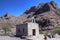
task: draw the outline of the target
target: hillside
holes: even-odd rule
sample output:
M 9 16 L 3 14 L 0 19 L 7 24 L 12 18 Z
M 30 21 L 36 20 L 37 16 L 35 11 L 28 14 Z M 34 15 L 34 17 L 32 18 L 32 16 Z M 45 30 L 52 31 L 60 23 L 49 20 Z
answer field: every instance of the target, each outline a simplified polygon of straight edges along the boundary
M 17 17 L 13 16 L 9 13 L 5 13 L 7 14 L 2 17 L 0 17 L 0 24 L 5 23 L 9 23 L 13 26 L 15 27 L 17 24 L 21 24 L 29 22 L 31 22 L 31 18 L 34 17 L 35 17 L 36 22 L 38 23 L 40 27 L 45 28 L 49 28 L 49 29 L 57 27 L 60 27 L 60 9 L 57 4 L 58 3 L 56 3 L 53 1 L 45 3 L 41 3 L 37 6 L 33 6 L 25 11 L 22 15 Z

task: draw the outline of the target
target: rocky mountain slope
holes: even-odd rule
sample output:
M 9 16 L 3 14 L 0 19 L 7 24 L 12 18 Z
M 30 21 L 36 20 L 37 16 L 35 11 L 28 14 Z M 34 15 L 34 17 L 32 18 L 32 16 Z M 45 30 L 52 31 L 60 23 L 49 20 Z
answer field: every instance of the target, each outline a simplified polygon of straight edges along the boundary
M 46 3 L 41 3 L 37 6 L 33 6 L 25 11 L 21 16 L 16 17 L 11 15 L 12 14 L 6 13 L 7 14 L 2 17 L 0 17 L 0 24 L 5 23 L 9 23 L 13 25 L 24 23 L 29 22 L 31 22 L 31 18 L 34 17 L 35 17 L 37 23 L 39 23 L 40 27 L 50 27 L 51 28 L 56 27 L 60 27 L 60 9 L 57 4 L 53 1 Z

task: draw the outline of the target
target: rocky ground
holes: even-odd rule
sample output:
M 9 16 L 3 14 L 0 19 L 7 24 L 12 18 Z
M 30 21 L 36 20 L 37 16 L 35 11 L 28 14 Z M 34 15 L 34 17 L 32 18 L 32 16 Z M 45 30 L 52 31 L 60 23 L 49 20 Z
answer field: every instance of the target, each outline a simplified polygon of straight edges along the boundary
M 28 39 L 37 40 L 44 40 L 44 35 L 38 35 L 40 36 L 35 36 L 27 37 Z M 47 37 L 47 40 L 60 40 L 60 36 L 56 35 L 55 38 L 51 38 Z
M 0 36 L 0 40 L 26 40 L 28 39 L 23 39 L 15 37 L 4 36 Z M 33 39 L 31 40 L 44 40 L 44 37 L 42 35 L 40 36 L 32 37 L 34 36 L 30 37 Z M 60 38 L 47 38 L 47 40 L 60 40 Z
M 60 38 L 52 38 L 50 39 L 46 39 L 49 40 L 60 40 Z
M 0 36 L 0 40 L 24 40 L 26 39 L 22 39 L 14 37 L 4 36 Z

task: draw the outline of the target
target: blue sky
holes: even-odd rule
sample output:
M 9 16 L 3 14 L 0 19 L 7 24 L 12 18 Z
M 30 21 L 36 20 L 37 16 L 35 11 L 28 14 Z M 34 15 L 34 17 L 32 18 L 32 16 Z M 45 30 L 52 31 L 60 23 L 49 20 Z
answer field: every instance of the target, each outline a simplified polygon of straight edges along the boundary
M 25 12 L 25 10 L 31 7 L 31 6 L 35 6 L 36 4 L 36 6 L 40 3 L 44 2 L 48 2 L 53 1 L 51 0 L 0 0 L 0 16 L 2 16 L 6 14 L 6 12 L 8 12 L 15 16 L 18 16 Z M 58 7 L 60 7 L 60 0 L 53 0 L 54 1 L 58 4 Z

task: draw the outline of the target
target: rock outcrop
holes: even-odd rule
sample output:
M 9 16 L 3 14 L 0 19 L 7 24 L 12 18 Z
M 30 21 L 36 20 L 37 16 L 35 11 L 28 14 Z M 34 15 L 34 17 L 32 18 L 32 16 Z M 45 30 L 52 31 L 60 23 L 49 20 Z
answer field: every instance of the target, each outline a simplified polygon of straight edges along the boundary
M 25 12 L 26 15 L 27 15 L 27 19 L 29 23 L 29 21 L 31 21 L 31 19 L 30 18 L 32 18 L 34 16 L 36 18 L 37 23 L 39 23 L 40 26 L 42 27 L 42 25 L 44 25 L 44 27 L 54 28 L 54 27 L 60 27 L 60 21 L 59 20 L 60 20 L 60 9 L 57 4 L 54 1 L 48 2 L 48 3 L 41 3 L 41 4 L 39 4 L 38 6 L 33 6 L 33 7 L 31 7 L 28 11 Z M 42 18 L 43 19 L 42 23 L 40 22 Z M 48 19 L 50 21 L 50 23 L 49 22 L 47 22 Z M 49 24 L 49 25 L 46 25 L 46 24 Z M 45 21 L 44 23 L 43 21 Z M 27 22 L 27 21 L 26 21 Z M 46 25 L 46 26 L 45 25 Z

